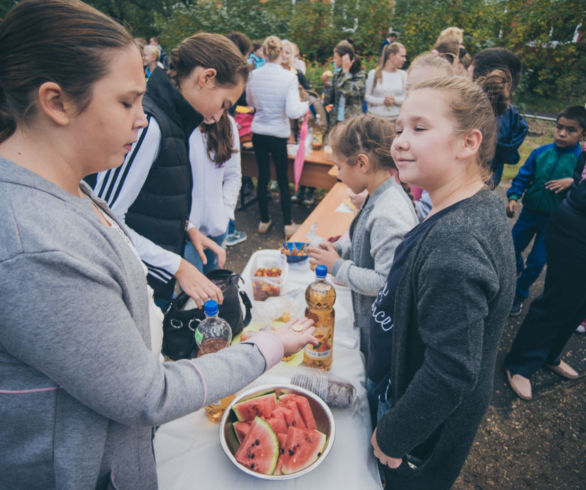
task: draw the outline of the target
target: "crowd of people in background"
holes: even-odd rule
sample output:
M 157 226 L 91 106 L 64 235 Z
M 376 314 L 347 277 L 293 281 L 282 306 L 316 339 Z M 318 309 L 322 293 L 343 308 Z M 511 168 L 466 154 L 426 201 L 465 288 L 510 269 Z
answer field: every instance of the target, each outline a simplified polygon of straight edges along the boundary
M 242 344 L 201 359 L 164 363 L 161 359 L 161 314 L 181 290 L 201 306 L 209 299 L 222 303 L 222 291 L 205 275 L 226 265 L 225 244 L 236 245 L 247 237 L 236 229 L 235 210 L 240 193 L 250 192 L 254 185 L 241 171 L 241 141 L 251 140 L 257 167 L 258 233 L 267 234 L 273 225 L 270 208 L 271 165 L 276 176 L 285 240 L 299 228 L 292 220 L 291 202 L 314 203 L 314 188 L 304 187 L 290 195 L 288 143 L 298 143 L 300 122 L 323 112 L 338 179 L 347 185 L 359 210 L 346 237 L 309 248 L 311 264 L 324 264 L 339 283 L 351 288 L 354 318 L 367 368 L 366 385 L 373 423 L 372 444 L 386 488 L 449 488 L 458 476 L 490 400 L 499 341 L 508 317 L 521 314 L 531 286 L 547 263 L 544 292 L 531 305 L 505 362 L 508 382 L 520 399 L 532 399 L 531 375 L 543 366 L 570 380 L 579 374 L 561 358 L 566 343 L 586 315 L 586 174 L 582 144 L 586 129 L 586 108 L 577 104 L 557 114 L 554 142 L 534 150 L 511 183 L 505 204 L 496 192 L 506 165 L 516 164 L 529 126 L 512 102 L 522 71 L 521 59 L 508 49 L 490 47 L 470 56 L 460 27 L 447 27 L 426 53 L 409 53 L 393 28 L 382 44 L 378 65 L 367 74 L 352 39 L 341 39 L 332 49 L 332 67 L 322 73 L 323 94 L 313 94 L 297 43 L 272 35 L 255 42 L 242 33 L 190 35 L 166 54 L 157 37 L 135 38 L 106 16 L 76 0 L 27 0 L 16 5 L 0 26 L 0 169 L 3 244 L 0 258 L 3 338 L 0 349 L 3 371 L 1 414 L 29 435 L 15 440 L 3 425 L 0 447 L 16 457 L 0 464 L 16 487 L 54 486 L 107 488 L 114 473 L 121 488 L 156 488 L 150 427 L 177 418 L 246 385 L 275 363 L 314 339 L 309 320 L 276 334 L 260 333 Z M 85 427 L 77 435 L 57 438 L 51 417 L 58 418 L 65 432 L 72 421 Z M 23 409 L 17 397 L 35 392 L 37 409 Z M 506 216 L 515 217 L 520 199 L 524 203 L 511 232 Z M 73 69 L 69 59 L 83 60 L 85 74 Z M 42 48 L 30 41 L 32 30 L 43 36 Z M 40 447 L 39 433 L 55 443 Z M 522 254 L 533 239 L 533 247 L 525 261 Z M 45 463 L 62 456 L 68 464 Z M 65 408 L 55 412 L 55 396 Z M 105 372 L 112 383 L 99 385 Z

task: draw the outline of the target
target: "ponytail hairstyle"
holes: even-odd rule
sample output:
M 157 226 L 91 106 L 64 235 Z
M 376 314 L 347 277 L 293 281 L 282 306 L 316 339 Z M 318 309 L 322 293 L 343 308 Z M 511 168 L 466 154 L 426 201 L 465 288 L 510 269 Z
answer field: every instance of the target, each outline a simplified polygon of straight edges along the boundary
M 485 75 L 478 77 L 475 81 L 484 91 L 487 95 L 491 103 L 494 112 L 497 117 L 505 113 L 511 103 L 512 91 L 512 78 L 510 72 L 504 67 L 499 69 L 495 69 Z
M 436 44 L 431 52 L 445 59 L 454 67 L 456 61 L 459 60 L 460 52 L 460 47 L 457 41 L 451 40 L 453 41 L 443 41 Z
M 233 147 L 234 145 L 234 138 L 232 126 L 228 113 L 225 110 L 217 123 L 211 124 L 202 124 L 201 129 L 206 135 L 206 148 L 209 159 L 215 162 L 217 167 L 222 167 L 223 164 L 231 158 L 232 154 L 236 152 Z
M 353 45 L 347 40 L 340 41 L 335 47 L 334 50 L 341 58 L 348 53 L 350 59 L 353 63 L 350 68 L 350 73 L 355 74 L 362 70 L 362 66 L 360 58 L 355 52 Z
M 512 82 L 512 92 L 516 89 L 520 81 L 522 66 L 519 56 L 507 49 L 503 48 L 488 48 L 482 50 L 476 54 L 472 60 L 473 70 L 472 79 L 475 80 L 480 77 L 486 75 L 496 69 L 507 69 L 510 74 Z
M 222 86 L 234 86 L 247 81 L 249 72 L 249 65 L 235 44 L 225 36 L 219 34 L 205 33 L 198 33 L 185 39 L 175 48 L 171 52 L 168 75 L 175 85 L 179 86 L 181 81 L 189 76 L 196 67 L 212 68 L 216 70 L 215 82 Z
M 398 42 L 393 42 L 393 43 L 386 45 L 379 59 L 378 65 L 375 70 L 374 77 L 374 82 L 372 90 L 374 93 L 374 89 L 378 83 L 382 83 L 382 72 L 385 65 L 387 61 L 391 54 L 398 54 L 402 48 L 404 50 L 404 45 Z
M 492 173 L 491 166 L 495 151 L 497 136 L 497 124 L 495 115 L 488 97 L 481 87 L 461 76 L 434 78 L 423 81 L 412 88 L 410 94 L 420 89 L 431 89 L 442 93 L 447 106 L 451 113 L 455 128 L 458 133 L 466 133 L 477 128 L 482 134 L 482 140 L 477 153 L 476 162 L 480 169 L 482 179 L 486 182 L 490 179 Z
M 334 126 L 328 135 L 328 143 L 331 147 L 334 154 L 342 156 L 349 166 L 356 166 L 358 154 L 363 154 L 367 155 L 375 170 L 380 169 L 385 169 L 389 171 L 398 171 L 391 154 L 391 147 L 394 136 L 394 124 L 388 120 L 367 114 L 362 114 L 341 122 Z M 409 187 L 406 183 L 400 182 L 403 188 L 413 203 L 413 197 Z
M 267 37 L 264 41 L 262 46 L 265 57 L 268 62 L 274 62 L 279 56 L 281 52 L 282 48 L 282 44 L 281 40 L 276 36 L 272 35 Z
M 23 0 L 10 10 L 0 25 L 0 143 L 12 135 L 18 126 L 27 124 L 36 113 L 38 88 L 44 83 L 50 81 L 58 84 L 73 101 L 81 113 L 91 102 L 93 84 L 108 74 L 113 51 L 133 48 L 138 50 L 130 34 L 120 25 L 97 10 L 80 1 L 74 0 Z

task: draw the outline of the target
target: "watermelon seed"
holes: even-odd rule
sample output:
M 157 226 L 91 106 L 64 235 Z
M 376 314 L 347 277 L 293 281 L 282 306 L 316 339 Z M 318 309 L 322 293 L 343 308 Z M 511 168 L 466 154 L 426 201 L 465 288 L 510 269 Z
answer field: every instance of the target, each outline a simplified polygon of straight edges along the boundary
M 254 469 L 255 465 L 253 462 L 250 467 L 252 469 Z
M 284 454 L 284 450 L 282 447 L 280 450 L 281 455 L 282 454 Z
M 254 459 L 255 455 L 256 454 L 252 453 L 247 455 L 250 459 Z
M 320 452 L 318 452 L 317 456 L 320 457 L 322 453 Z
M 289 456 L 293 456 L 295 453 L 295 449 L 290 449 L 288 450 Z
M 258 440 L 255 440 L 254 444 L 257 445 L 261 444 L 259 443 L 261 442 L 257 439 Z

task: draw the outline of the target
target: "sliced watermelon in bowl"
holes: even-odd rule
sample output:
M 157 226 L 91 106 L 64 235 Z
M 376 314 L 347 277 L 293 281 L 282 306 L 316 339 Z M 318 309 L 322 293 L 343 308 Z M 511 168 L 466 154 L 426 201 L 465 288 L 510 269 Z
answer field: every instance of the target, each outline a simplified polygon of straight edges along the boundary
M 238 396 L 225 412 L 220 425 L 220 441 L 224 451 L 233 464 L 242 471 L 258 478 L 273 480 L 282 480 L 296 478 L 312 471 L 324 461 L 333 444 L 335 432 L 334 421 L 331 411 L 324 401 L 309 391 L 294 385 L 263 386 L 254 388 Z M 274 393 L 277 404 L 269 416 L 258 416 L 267 425 L 261 425 L 265 434 L 270 430 L 278 444 L 278 458 L 275 466 L 269 474 L 258 472 L 259 468 L 272 467 L 273 438 L 267 436 L 269 450 L 265 448 L 265 442 L 258 438 L 263 455 L 270 454 L 270 466 L 261 456 L 262 462 L 257 462 L 258 454 L 254 452 L 254 458 L 243 457 L 244 449 L 240 452 L 239 461 L 235 456 L 245 444 L 236 437 L 237 427 L 246 431 L 246 426 L 241 426 L 233 407 L 243 402 L 254 401 L 248 405 L 259 405 L 254 400 Z M 283 422 L 286 412 L 290 412 L 288 423 L 284 420 L 288 430 L 284 431 Z M 296 455 L 295 459 L 284 455 L 286 447 L 288 455 L 290 448 Z M 238 412 L 243 418 L 247 416 L 241 406 Z M 252 459 L 256 459 L 255 466 L 251 469 Z M 289 434 L 292 428 L 298 429 L 292 432 L 295 436 Z M 293 438 L 288 447 L 288 437 Z M 273 403 L 262 400 L 261 404 Z M 308 424 L 316 428 L 305 428 Z M 245 423 L 255 423 L 257 419 Z M 298 444 L 300 448 L 292 450 Z M 253 454 L 249 451 L 245 456 Z

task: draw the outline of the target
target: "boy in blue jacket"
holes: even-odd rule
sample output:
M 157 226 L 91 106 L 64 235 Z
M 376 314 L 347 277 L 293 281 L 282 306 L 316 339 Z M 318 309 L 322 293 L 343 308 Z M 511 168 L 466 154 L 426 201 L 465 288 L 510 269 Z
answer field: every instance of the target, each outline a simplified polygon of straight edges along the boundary
M 542 146 L 533 151 L 514 179 L 507 193 L 507 216 L 514 217 L 518 200 L 523 196 L 523 208 L 512 230 L 515 251 L 516 255 L 518 276 L 515 299 L 511 311 L 511 316 L 516 316 L 522 313 L 523 302 L 529 295 L 529 288 L 538 277 L 547 260 L 544 238 L 546 225 L 551 213 L 564 199 L 566 190 L 571 186 L 573 173 L 581 151 L 580 144 L 586 129 L 586 109 L 580 106 L 572 106 L 567 108 L 558 115 L 554 137 L 554 143 Z M 524 265 L 522 253 L 529 244 L 535 236 L 533 247 Z

